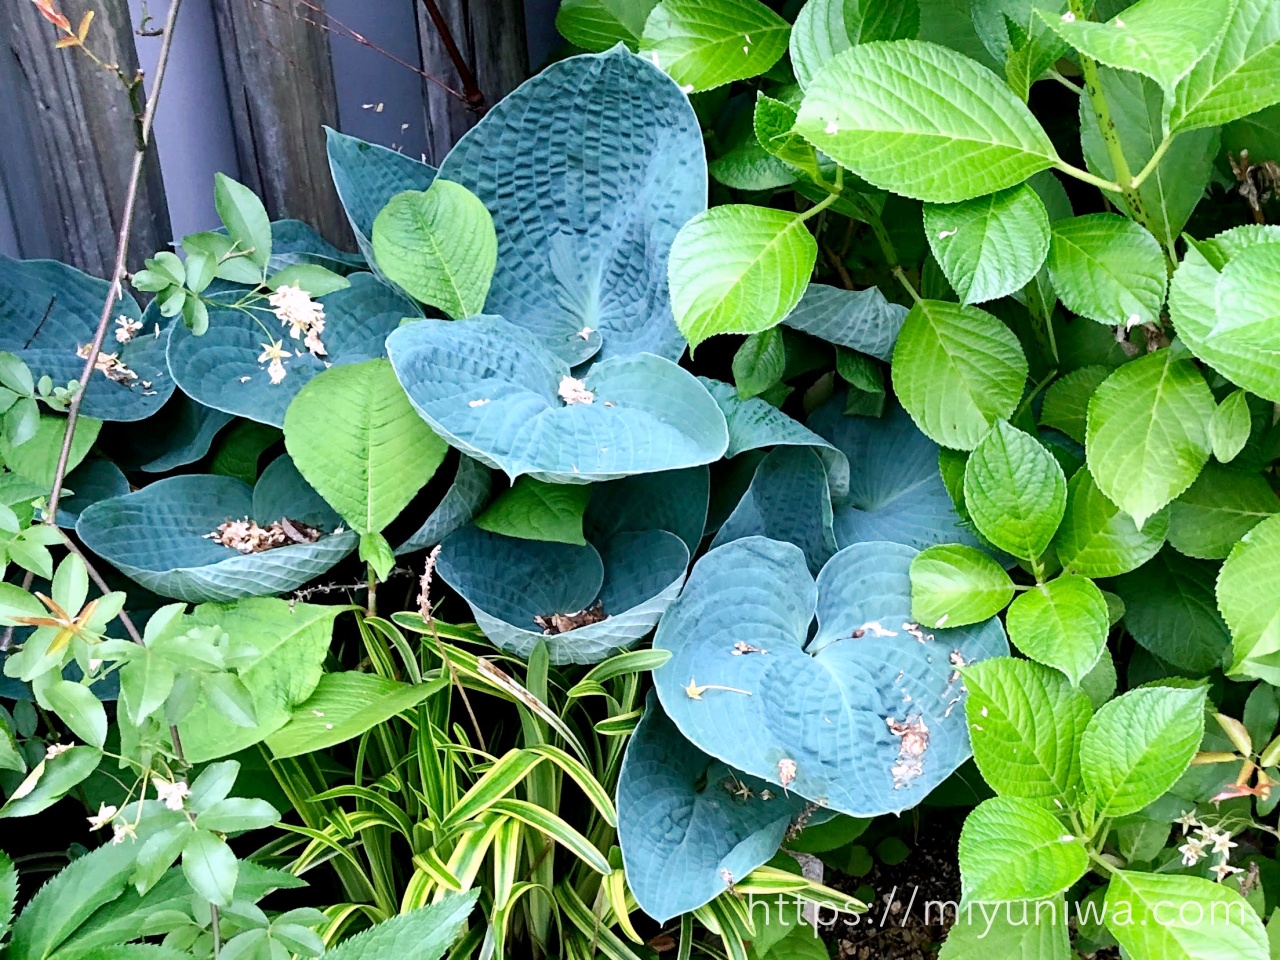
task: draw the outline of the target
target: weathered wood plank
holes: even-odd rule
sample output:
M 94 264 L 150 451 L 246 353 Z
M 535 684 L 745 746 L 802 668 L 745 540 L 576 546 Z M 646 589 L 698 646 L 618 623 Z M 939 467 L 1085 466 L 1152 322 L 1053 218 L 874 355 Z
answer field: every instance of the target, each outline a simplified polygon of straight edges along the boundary
M 30 1 L 0 3 L 0 28 L 16 57 L 22 77 L 20 89 L 4 95 L 29 97 L 39 183 L 54 255 L 96 276 L 107 276 L 113 268 L 118 229 L 135 148 L 135 117 L 125 86 L 115 74 L 96 65 L 79 50 L 53 48 L 59 34 Z M 97 12 L 89 36 L 89 47 L 105 62 L 118 64 L 126 76 L 133 77 L 138 65 L 127 0 L 62 0 L 59 7 L 75 25 L 89 8 Z M 143 259 L 169 243 L 171 236 L 164 189 L 153 138 L 139 190 L 129 261 L 130 270 L 140 268 Z
M 435 84 L 424 82 L 429 160 L 438 165 L 455 142 L 475 124 L 484 109 L 494 104 L 529 76 L 523 0 L 435 0 L 465 61 L 472 71 L 484 100 L 481 111 L 474 110 Z M 422 0 L 415 0 L 418 8 L 418 26 L 422 69 L 457 91 L 463 91 L 463 83 L 438 29 L 434 25 Z
M 329 172 L 322 125 L 338 126 L 338 110 L 328 36 L 321 26 L 323 0 L 303 4 L 293 0 L 214 0 L 213 4 L 231 108 L 241 180 L 261 196 L 273 219 L 296 218 L 308 222 L 333 243 L 354 250 L 354 240 L 336 195 Z

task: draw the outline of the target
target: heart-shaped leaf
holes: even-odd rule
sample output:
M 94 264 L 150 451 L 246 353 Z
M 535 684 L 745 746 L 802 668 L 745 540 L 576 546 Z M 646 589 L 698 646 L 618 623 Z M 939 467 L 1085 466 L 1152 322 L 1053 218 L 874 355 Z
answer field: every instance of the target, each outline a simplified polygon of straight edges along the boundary
M 872 816 L 913 807 L 970 754 L 960 703 L 964 697 L 956 666 L 1008 651 L 998 620 L 928 636 L 910 621 L 910 547 L 882 542 L 856 544 L 833 556 L 814 583 L 800 548 L 754 536 L 718 547 L 697 562 L 682 596 L 663 617 L 653 646 L 672 651 L 672 659 L 653 674 L 664 709 L 683 733 L 702 750 L 747 773 L 854 816 Z
M 323 341 L 328 353 L 323 360 L 313 356 L 287 336 L 288 331 L 273 315 L 259 311 L 246 312 L 228 307 L 211 308 L 209 330 L 198 338 L 183 325 L 175 325 L 168 349 L 168 364 L 183 391 L 204 405 L 275 426 L 282 426 L 286 408 L 305 383 L 326 368 L 326 362 L 334 366 L 385 356 L 384 339 L 404 318 L 421 315 L 414 304 L 367 273 L 350 276 L 351 286 L 321 298 L 325 313 Z M 287 375 L 278 383 L 272 383 L 264 362 L 258 362 L 266 341 L 273 337 L 295 346 L 303 355 L 286 356 L 282 362 Z M 233 301 L 244 292 L 239 288 L 229 288 L 217 294 L 219 301 Z
M 70 266 L 51 260 L 18 261 L 0 255 L 0 350 L 12 352 L 25 362 L 36 379 L 47 374 L 60 387 L 80 377 L 86 361 L 76 353 L 92 343 L 108 290 L 108 282 L 90 276 Z M 113 321 L 102 346 L 102 353 L 117 355 L 120 366 L 114 366 L 113 380 L 99 370 L 90 376 L 81 410 L 87 416 L 106 421 L 139 421 L 156 413 L 173 392 L 174 382 L 166 367 L 164 353 L 168 337 L 167 330 L 143 329 L 122 345 L 115 337 L 115 318 L 124 317 L 138 322 L 143 312 L 131 295 L 124 292 L 112 310 Z
M 618 534 L 597 546 L 518 539 L 485 532 L 473 526 L 459 530 L 444 541 L 437 568 L 442 579 L 466 599 L 482 631 L 497 648 L 526 659 L 538 643 L 546 643 L 552 664 L 594 663 L 632 645 L 651 630 L 680 591 L 689 559 L 688 547 L 674 534 L 659 530 Z
M 580 483 L 710 463 L 720 458 L 729 442 L 723 416 L 715 401 L 695 378 L 671 361 L 648 354 L 615 357 L 595 363 L 580 380 L 570 376 L 570 368 L 533 335 L 499 317 L 481 316 L 457 322 L 429 320 L 402 326 L 386 340 L 396 374 L 415 408 L 442 438 L 465 453 L 513 478 L 526 474 L 551 483 Z
M 907 315 L 906 307 L 888 301 L 876 286 L 854 291 L 817 283 L 810 283 L 795 308 L 782 320 L 783 324 L 824 340 L 888 361 L 891 357 L 898 334 Z
M 93 504 L 82 513 L 75 529 L 87 547 L 143 586 L 157 594 L 193 602 L 235 599 L 288 592 L 330 569 L 356 547 L 357 535 L 351 531 L 335 534 L 342 521 L 303 480 L 286 456 L 268 466 L 254 488 L 235 478 L 212 475 L 183 475 L 158 481 L 134 493 Z M 256 553 L 242 554 L 207 537 L 226 521 L 248 517 L 264 525 L 286 519 L 317 527 L 326 533 L 315 542 L 291 544 Z
M 939 447 L 916 428 L 908 414 L 896 403 L 888 404 L 884 417 L 843 416 L 840 397 L 814 412 L 809 424 L 819 434 L 833 443 L 858 468 L 852 475 L 847 497 L 836 501 L 834 519 L 837 542 L 841 548 L 863 541 L 887 540 L 919 548 L 942 543 L 961 543 L 976 547 L 982 544 L 959 518 L 939 472 Z
M 646 351 L 674 360 L 685 347 L 672 319 L 666 279 L 667 255 L 679 227 L 706 207 L 705 154 L 700 126 L 686 96 L 664 72 L 619 46 L 603 54 L 572 57 L 552 65 L 492 107 L 446 156 L 439 175 L 472 190 L 491 212 L 498 239 L 498 263 L 484 308 L 536 334 L 559 356 L 575 365 L 600 351 L 603 358 Z M 537 151 L 512 151 L 511 143 L 538 143 Z
M 619 838 L 629 887 L 642 910 L 661 923 L 705 904 L 774 856 L 792 822 L 805 811 L 807 804 L 802 797 L 735 770 L 710 757 L 688 741 L 664 713 L 655 695 L 651 692 L 644 716 L 628 743 L 618 782 Z

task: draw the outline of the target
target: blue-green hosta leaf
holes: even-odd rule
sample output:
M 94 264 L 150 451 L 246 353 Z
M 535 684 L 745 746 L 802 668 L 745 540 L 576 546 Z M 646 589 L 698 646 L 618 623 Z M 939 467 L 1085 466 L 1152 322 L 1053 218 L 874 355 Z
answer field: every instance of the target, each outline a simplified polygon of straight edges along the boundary
M 1031 185 L 1024 183 L 1010 189 L 956 204 L 924 206 L 924 223 L 927 240 L 934 255 L 951 285 L 964 304 L 979 303 L 1005 296 L 1021 289 L 1037 275 L 1049 250 L 1049 219 L 1043 203 Z
M 966 463 L 964 481 L 964 503 L 975 525 L 991 543 L 1017 557 L 1028 560 L 1042 556 L 1048 547 L 1064 514 L 1066 499 L 1066 480 L 1061 466 L 1039 441 L 1001 419 L 974 450 Z
M 1195 674 L 1205 674 L 1222 665 L 1223 653 L 1230 644 L 1230 633 L 1218 611 L 1214 593 L 1214 584 L 1217 572 L 1213 564 L 1185 557 L 1170 550 L 1165 550 L 1140 568 L 1113 581 L 1113 589 L 1125 603 L 1124 626 L 1137 642 L 1164 661 Z
M 791 33 L 789 46 L 792 66 L 799 84 L 805 89 L 827 61 L 852 46 L 878 40 L 913 39 L 920 24 L 920 11 L 917 0 L 808 0 L 797 15 Z
M 918 553 L 911 563 L 912 597 L 912 616 L 927 627 L 962 626 L 987 620 L 1000 612 L 1014 596 L 1014 585 L 1006 571 L 987 554 L 975 548 L 957 544 L 944 544 L 929 547 Z
M 1271 401 L 1280 401 L 1280 324 L 1271 314 L 1266 301 L 1274 279 L 1267 273 L 1277 261 L 1275 252 L 1266 252 L 1279 238 L 1268 228 L 1235 228 L 1204 244 L 1189 244 L 1169 287 L 1169 312 L 1181 340 L 1200 358 L 1237 384 Z M 1235 315 L 1220 312 L 1226 305 L 1243 307 L 1243 314 Z M 1206 255 L 1214 256 L 1218 262 L 1211 262 Z
M 701 376 L 699 379 L 718 404 L 727 422 L 729 441 L 725 456 L 730 459 L 748 451 L 774 446 L 811 446 L 826 464 L 833 501 L 837 501 L 849 491 L 850 469 L 848 458 L 830 442 L 760 398 L 740 399 L 733 386 Z
M 817 244 L 802 217 L 790 212 L 745 204 L 717 206 L 691 219 L 680 231 L 672 247 L 667 269 L 676 326 L 689 342 L 691 350 L 713 335 L 729 333 L 754 333 L 774 327 L 800 302 L 817 257 Z
M 1123 365 L 1099 386 L 1090 401 L 1086 445 L 1088 468 L 1102 493 L 1132 517 L 1138 527 L 1190 486 L 1210 457 L 1208 426 L 1216 405 L 1202 374 L 1190 358 L 1179 359 L 1174 348 L 1161 350 Z
M 441 308 L 448 316 L 459 318 L 482 312 L 497 258 L 497 240 L 491 217 L 481 200 L 463 186 L 438 177 L 426 191 L 406 191 L 391 198 L 374 221 L 373 246 L 382 272 L 397 286 L 422 303 Z
M 415 408 L 442 438 L 465 453 L 513 478 L 526 474 L 552 483 L 581 483 L 710 463 L 720 458 L 729 443 L 724 417 L 715 401 L 695 378 L 671 361 L 652 355 L 614 356 L 593 365 L 581 381 L 570 376 L 569 366 L 529 332 L 499 317 L 481 316 L 461 321 L 426 320 L 402 326 L 386 340 L 396 374 Z
M 1158 322 L 1165 295 L 1167 273 L 1163 254 L 1155 237 L 1138 223 L 1115 214 L 1101 213 L 1071 218 L 1053 224 L 1048 266 L 1057 293 L 1067 307 L 1076 313 L 1102 323 L 1127 326 Z
M 438 468 L 449 448 L 415 413 L 387 360 L 381 358 L 322 371 L 296 395 L 285 416 L 285 445 L 297 469 L 351 527 L 362 534 L 379 533 L 398 516 Z
M 296 603 L 280 599 L 259 597 L 228 604 L 208 603 L 196 607 L 191 614 L 190 626 L 217 627 L 228 634 L 231 653 L 237 662 L 237 674 L 252 700 L 255 724 L 251 726 L 232 725 L 212 700 L 202 695 L 178 727 L 185 755 L 196 763 L 231 755 L 259 742 L 288 723 L 296 706 L 311 696 L 321 678 L 323 662 L 329 650 L 335 617 L 345 608 L 335 605 Z
M 807 808 L 803 797 L 738 771 L 705 754 L 687 740 L 666 715 L 652 692 L 643 718 L 628 744 L 618 783 L 619 836 L 628 884 L 642 910 L 661 923 L 704 904 L 774 856 L 790 824 Z
M 66 476 L 66 487 L 60 500 L 57 521 L 60 527 L 74 527 L 81 513 L 89 506 L 100 501 L 125 495 L 129 492 L 129 483 L 121 470 L 112 461 L 94 458 L 86 461 Z
M 180 391 L 176 391 L 162 410 L 141 429 L 126 430 L 110 447 L 127 469 L 136 469 L 150 473 L 164 473 L 202 459 L 209 451 L 217 434 L 234 419 L 233 415 L 201 404 Z
M 998 77 L 974 61 L 944 46 L 913 40 L 860 44 L 830 59 L 809 83 L 795 128 L 816 147 L 875 186 L 936 204 L 958 202 L 1010 187 L 1059 162 L 1051 141 L 1027 108 Z
M 975 761 L 984 778 L 999 795 L 1029 799 L 1056 810 L 1072 803 L 1080 778 L 1080 740 L 1092 714 L 1089 697 L 1058 671 L 1033 661 L 1004 656 L 984 661 L 964 670 L 965 684 L 969 692 L 965 707 Z
M 759 0 L 662 0 L 648 16 L 641 39 L 639 53 L 664 70 L 687 91 L 704 91 L 737 80 L 753 77 L 765 72 L 786 52 L 790 28 L 788 23 Z
M 332 179 L 362 253 L 373 269 L 378 270 L 373 255 L 371 240 L 374 220 L 379 212 L 393 196 L 407 190 L 426 191 L 435 178 L 436 169 L 399 152 L 346 135 L 326 126 L 326 148 Z
M 1047 23 L 1080 53 L 1113 68 L 1134 71 L 1150 77 L 1171 94 L 1179 82 L 1209 50 L 1222 32 L 1233 7 L 1233 0 L 1141 0 L 1104 23 L 1081 18 L 1044 15 Z
M 1138 189 L 1145 213 L 1145 221 L 1164 248 L 1170 249 L 1205 192 L 1219 151 L 1220 132 L 1211 127 L 1192 134 L 1179 135 L 1167 149 L 1163 158 Z M 1100 84 L 1108 102 L 1116 132 L 1131 172 L 1142 170 L 1162 143 L 1165 127 L 1164 94 L 1156 83 L 1140 74 L 1101 67 L 1099 71 Z M 1089 98 L 1081 98 L 1080 109 L 1082 147 L 1089 169 L 1107 179 L 1116 180 L 1114 168 Z M 1115 204 L 1124 212 L 1129 208 L 1122 195 L 1113 195 Z
M 1006 618 L 1006 626 L 1011 641 L 1020 651 L 1037 661 L 1061 670 L 1073 683 L 1079 685 L 1097 662 L 1105 646 L 1109 625 L 1107 602 L 1099 588 L 1089 578 L 1066 574 L 1021 593 L 1010 606 Z
M 327 241 L 310 225 L 300 220 L 285 219 L 271 222 L 272 253 L 268 269 L 273 272 L 295 264 L 309 264 L 318 265 L 344 275 L 352 271 L 365 269 L 366 263 L 361 255 L 348 253 L 339 249 Z
M 440 176 L 469 188 L 491 212 L 498 237 L 498 263 L 484 308 L 538 335 L 557 354 L 575 365 L 600 351 L 602 358 L 646 351 L 674 360 L 685 347 L 672 319 L 666 277 L 667 255 L 679 227 L 706 207 L 705 154 L 700 126 L 687 98 L 670 78 L 646 61 L 619 47 L 602 54 L 574 57 L 552 65 L 499 102 L 455 146 L 442 164 Z M 512 150 L 512 143 L 539 144 L 537 151 Z
M 48 374 L 56 385 L 64 386 L 81 375 L 85 362 L 76 352 L 92 343 L 108 290 L 109 283 L 53 260 L 14 260 L 0 255 L 0 350 L 14 353 L 29 367 L 34 379 Z M 123 346 L 116 341 L 114 318 L 125 317 L 137 322 L 143 314 L 135 299 L 125 291 L 113 309 L 113 322 L 101 349 L 107 353 L 117 353 L 121 363 L 138 377 L 117 382 L 96 371 L 90 378 L 81 409 L 86 416 L 109 421 L 138 421 L 157 412 L 173 392 L 174 382 L 165 366 L 164 353 L 169 333 L 144 328 Z
M 791 543 L 803 549 L 810 571 L 816 574 L 837 551 L 828 478 L 823 462 L 811 448 L 780 446 L 771 451 L 758 466 L 748 489 L 733 512 L 720 528 L 711 544 L 712 548 L 747 537 L 758 536 Z
M 1137 960 L 1160 958 L 1164 960 L 1265 960 L 1272 955 L 1267 934 L 1255 910 L 1239 893 L 1224 884 L 1193 876 L 1159 874 L 1124 870 L 1112 872 L 1104 906 L 1111 920 L 1107 927 L 1127 954 Z M 1130 919 L 1128 923 L 1118 922 L 1120 914 Z M 1194 903 L 1196 911 L 1185 909 Z
M 1280 501 L 1265 478 L 1260 473 L 1242 471 L 1209 462 L 1197 480 L 1170 506 L 1168 536 L 1169 544 L 1186 556 L 1205 559 L 1225 559 L 1235 544 L 1259 522 L 1280 511 Z
M 1132 517 L 1125 513 L 1101 492 L 1087 469 L 1079 469 L 1068 484 L 1066 511 L 1053 543 L 1065 572 L 1091 577 L 1117 576 L 1138 568 L 1160 550 L 1169 527 L 1169 511 L 1159 511 L 1138 529 Z
M 922 642 L 910 631 L 910 566 L 913 548 L 882 542 L 856 544 L 840 552 L 824 567 L 816 585 L 799 547 L 754 536 L 716 548 L 698 561 L 682 595 L 662 619 L 653 646 L 672 651 L 672 659 L 653 674 L 663 707 L 684 735 L 704 751 L 741 770 L 852 816 L 872 816 L 913 807 L 969 755 L 968 740 L 958 706 L 963 698 L 952 655 L 968 663 L 1008 651 L 999 621 L 943 632 Z M 810 639 L 815 611 L 819 627 Z
M 1081 739 L 1081 760 L 1083 781 L 1097 801 L 1100 814 L 1110 818 L 1135 813 L 1168 791 L 1188 767 L 1200 744 L 1204 731 L 1206 687 L 1189 688 L 1153 686 L 1132 690 L 1102 706 L 1090 721 Z
M 638 47 L 645 23 L 657 0 L 562 0 L 556 16 L 556 28 L 562 36 L 575 46 L 591 52 L 603 52 L 621 42 L 634 51 Z
M 1216 590 L 1218 607 L 1231 630 L 1233 642 L 1233 658 L 1229 673 L 1235 675 L 1256 676 L 1272 682 L 1280 681 L 1280 519 L 1273 516 L 1254 526 L 1232 550 L 1219 573 Z
M 418 307 L 368 273 L 350 276 L 351 286 L 320 298 L 325 310 L 325 330 L 322 338 L 328 353 L 323 359 L 311 356 L 299 342 L 289 338 L 287 329 L 269 312 L 257 311 L 252 315 L 228 308 L 211 308 L 209 330 L 198 338 L 180 323 L 174 326 L 168 349 L 168 364 L 183 391 L 204 405 L 275 426 L 282 426 L 286 408 L 302 386 L 329 364 L 336 366 L 385 356 L 384 341 L 404 318 L 419 315 Z M 303 353 L 284 359 L 285 379 L 272 385 L 265 364 L 257 361 L 267 337 L 260 323 L 288 348 Z M 220 300 L 241 296 L 241 288 L 230 288 L 217 295 Z
M 324 749 L 354 738 L 396 715 L 415 706 L 434 691 L 429 684 L 412 685 L 357 671 L 343 671 L 323 674 L 309 697 L 294 708 L 287 722 L 267 737 L 267 745 L 276 759 L 286 758 Z
M 1176 132 L 1224 124 L 1264 109 L 1280 98 L 1280 14 L 1273 0 L 1239 0 L 1220 39 L 1179 85 L 1170 120 L 1170 128 Z
M 997 420 L 1006 419 L 1013 413 L 1021 397 L 1028 370 L 1026 358 L 1015 335 L 1003 322 L 979 308 L 941 301 L 919 301 L 908 315 L 893 351 L 892 382 L 899 399 L 921 430 L 938 444 L 968 451 L 977 446 Z
M 839 345 L 888 361 L 908 310 L 901 305 L 889 302 L 878 288 L 871 287 L 858 291 L 850 291 L 824 284 L 810 283 L 796 306 L 782 321 L 784 325 Z
M 620 533 L 642 532 L 657 529 L 675 534 L 687 545 L 691 558 L 697 550 L 706 526 L 710 492 L 710 475 L 707 467 L 694 467 L 675 471 L 638 475 L 594 485 L 583 523 L 585 534 L 592 542 L 601 543 Z
M 835 445 L 858 469 L 852 473 L 847 497 L 836 500 L 834 518 L 837 543 L 841 548 L 863 541 L 886 540 L 920 548 L 943 543 L 961 543 L 976 547 L 981 545 L 971 530 L 961 522 L 939 472 L 939 446 L 919 431 L 907 413 L 896 403 L 888 404 L 884 417 L 843 416 L 839 398 L 817 410 L 810 419 L 811 428 Z
M 689 558 L 688 549 L 678 536 L 661 530 L 618 534 L 596 547 L 509 538 L 468 527 L 451 535 L 443 544 L 438 567 L 440 577 L 466 599 L 480 628 L 497 648 L 526 659 L 540 641 L 547 645 L 552 664 L 594 663 L 632 645 L 651 630 L 680 591 Z M 556 632 L 553 617 L 585 614 L 599 601 L 604 619 Z M 550 627 L 544 629 L 535 618 L 543 618 Z
M 186 475 L 160 480 L 136 492 L 94 504 L 81 514 L 76 531 L 87 547 L 140 584 L 158 594 L 194 602 L 235 599 L 287 592 L 328 570 L 355 548 L 358 536 L 350 530 L 334 534 L 342 521 L 304 482 L 286 456 L 269 466 L 253 489 L 236 478 L 212 475 Z M 225 521 L 250 517 L 264 525 L 286 518 L 319 527 L 327 533 L 314 543 L 296 543 L 259 553 L 243 554 L 206 537 Z
M 492 486 L 492 475 L 489 469 L 471 458 L 460 455 L 454 479 L 440 502 L 423 523 L 405 542 L 395 548 L 396 556 L 433 547 L 455 531 L 470 523 L 479 513 L 488 500 Z
M 1039 899 L 1063 892 L 1084 874 L 1090 861 L 1083 840 L 1072 835 L 1054 815 L 1032 801 L 1014 797 L 996 797 L 984 801 L 967 816 L 960 836 L 958 857 L 962 876 L 964 901 L 972 902 L 1007 901 L 1020 898 Z

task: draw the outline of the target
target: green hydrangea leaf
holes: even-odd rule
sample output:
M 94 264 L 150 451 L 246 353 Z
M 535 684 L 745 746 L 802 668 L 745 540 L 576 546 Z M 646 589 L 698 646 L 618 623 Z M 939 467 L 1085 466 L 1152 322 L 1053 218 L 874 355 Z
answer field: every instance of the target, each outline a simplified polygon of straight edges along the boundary
M 1012 643 L 1029 657 L 1060 670 L 1078 686 L 1096 663 L 1105 645 L 1109 626 L 1107 603 L 1101 591 L 1090 579 L 1076 575 L 1065 575 L 1035 587 L 1019 595 L 1010 606 L 1005 623 Z
M 562 0 L 556 18 L 556 28 L 560 34 L 577 47 L 592 52 L 604 52 L 618 43 L 623 43 L 633 50 L 638 49 L 645 22 L 658 0 Z
M 1218 607 L 1231 630 L 1233 651 L 1230 674 L 1260 677 L 1271 682 L 1280 680 L 1280 517 L 1273 516 L 1256 525 L 1233 548 L 1220 570 L 1216 588 Z
M 1169 124 L 1174 132 L 1221 125 L 1257 112 L 1280 100 L 1280 23 L 1273 0 L 1239 0 L 1220 39 L 1179 85 Z
M 1253 908 L 1241 895 L 1227 885 L 1192 876 L 1126 871 L 1113 871 L 1104 902 L 1108 918 L 1107 927 L 1132 960 L 1266 960 L 1271 956 L 1267 933 Z M 1196 911 L 1185 910 L 1190 903 L 1197 907 Z
M 645 23 L 639 52 L 690 92 L 709 90 L 731 82 L 756 76 L 770 69 L 786 51 L 790 30 L 788 23 L 758 0 L 662 0 L 653 10 Z
M 800 86 L 805 89 L 824 64 L 836 55 L 856 45 L 879 40 L 913 39 L 919 27 L 920 11 L 917 0 L 808 0 L 796 16 L 789 43 L 791 63 Z
M 480 529 L 512 537 L 584 545 L 586 541 L 583 535 L 582 521 L 592 490 L 591 486 L 547 483 L 524 476 L 517 479 L 513 486 L 497 498 L 474 522 Z
M 1101 492 L 1087 469 L 1079 469 L 1068 484 L 1066 511 L 1053 543 L 1065 572 L 1092 577 L 1117 576 L 1139 567 L 1159 551 L 1169 527 L 1169 510 L 1157 512 L 1139 530 L 1133 520 Z
M 1115 214 L 1091 214 L 1053 223 L 1048 267 L 1056 290 L 1063 303 L 1074 312 L 1102 323 L 1131 326 L 1158 322 L 1164 300 L 1167 274 L 1164 257 L 1158 241 L 1140 224 Z
M 1111 368 L 1096 363 L 1074 370 L 1052 383 L 1045 392 L 1040 417 L 1040 425 L 1059 430 L 1080 444 L 1085 443 L 1088 402 L 1097 388 L 1112 372 Z
M 983 802 L 968 815 L 961 831 L 958 854 L 963 886 L 963 897 L 966 902 L 998 902 L 1022 898 L 1039 899 L 1063 892 L 1084 874 L 1089 862 L 1084 843 L 1065 829 L 1054 815 L 1032 801 L 1014 797 L 994 797 Z
M 1170 550 L 1165 550 L 1140 568 L 1113 581 L 1113 587 L 1125 604 L 1124 626 L 1138 643 L 1167 663 L 1194 674 L 1205 674 L 1221 666 L 1224 652 L 1230 644 L 1230 633 L 1217 609 L 1213 587 L 1217 572 L 1213 564 L 1185 557 Z
M 1013 597 L 1014 586 L 1005 570 L 987 554 L 972 547 L 956 544 L 930 546 L 913 557 L 910 568 L 912 617 L 929 627 L 961 626 L 986 620 L 1002 610 Z
M 1280 500 L 1262 474 L 1234 469 L 1209 462 L 1193 485 L 1171 504 L 1169 512 L 1168 541 L 1175 549 L 1188 556 L 1205 559 L 1225 559 L 1234 545 L 1261 521 L 1280 511 Z
M 1229 463 L 1241 452 L 1248 441 L 1251 430 L 1251 417 L 1247 402 L 1247 394 L 1242 390 L 1236 390 L 1227 396 L 1216 408 L 1209 424 L 1209 437 L 1214 456 L 1220 463 Z
M 786 351 L 781 331 L 775 327 L 749 336 L 734 355 L 732 369 L 739 398 L 745 400 L 764 392 L 781 380 L 786 367 Z
M 1073 955 L 1070 942 L 1070 929 L 1067 922 L 1068 908 L 1062 897 L 1032 902 L 1023 900 L 1002 902 L 987 920 L 980 909 L 965 912 L 951 927 L 939 955 L 939 960 L 989 960 L 994 956 L 1007 960 L 1069 960 Z
M 1043 555 L 1052 539 L 1064 514 L 1066 501 L 1066 479 L 1061 467 L 1051 453 L 1032 437 L 1001 419 L 971 453 L 965 468 L 964 501 L 970 516 L 980 532 L 995 546 L 1017 557 L 1029 560 Z

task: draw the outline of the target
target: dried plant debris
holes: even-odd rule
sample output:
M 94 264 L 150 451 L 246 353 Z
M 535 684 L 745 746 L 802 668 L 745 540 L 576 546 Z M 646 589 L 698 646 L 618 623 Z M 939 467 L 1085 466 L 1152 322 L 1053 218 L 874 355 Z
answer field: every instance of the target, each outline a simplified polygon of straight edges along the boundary
M 138 375 L 124 364 L 119 358 L 119 354 L 99 351 L 94 362 L 94 370 L 101 373 L 109 380 L 129 386 L 138 379 Z M 88 359 L 92 349 L 92 344 L 84 344 L 77 348 L 76 355 L 81 359 Z
M 603 621 L 608 617 L 603 609 L 602 602 L 598 600 L 587 608 L 571 613 L 554 613 L 544 616 L 539 614 L 533 618 L 535 623 L 542 631 L 544 635 L 558 635 L 583 626 Z
M 923 759 L 929 745 L 930 733 L 922 715 L 918 715 L 899 722 L 890 716 L 885 721 L 891 733 L 900 738 L 898 757 L 891 769 L 895 789 L 900 789 L 908 786 L 923 773 Z
M 205 537 L 226 547 L 234 549 L 243 554 L 252 554 L 294 544 L 305 544 L 317 542 L 326 531 L 299 521 L 285 518 L 272 522 L 264 527 L 247 517 L 225 521 Z

